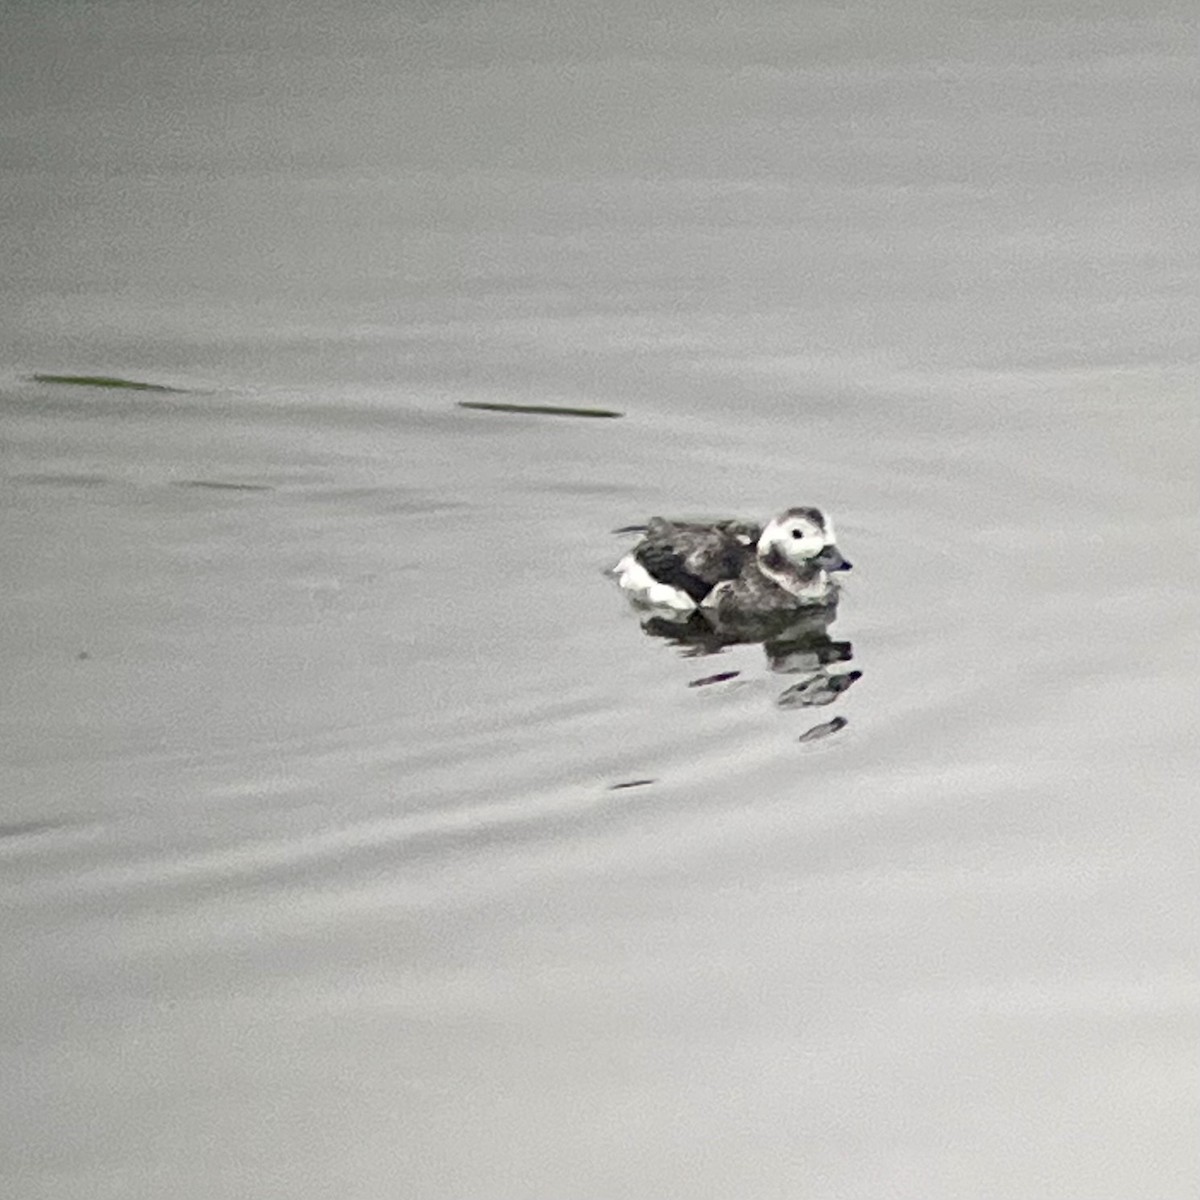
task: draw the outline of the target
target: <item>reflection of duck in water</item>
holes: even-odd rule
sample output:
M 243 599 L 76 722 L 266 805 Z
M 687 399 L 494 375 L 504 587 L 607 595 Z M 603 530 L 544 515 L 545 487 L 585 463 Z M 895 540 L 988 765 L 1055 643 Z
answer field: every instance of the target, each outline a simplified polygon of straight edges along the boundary
M 672 643 L 684 657 L 699 657 L 719 654 L 730 648 L 742 645 L 762 645 L 769 670 L 774 674 L 807 676 L 853 660 L 853 649 L 850 641 L 834 641 L 828 630 L 837 615 L 836 604 L 790 613 L 790 620 L 777 613 L 755 620 L 736 622 L 713 622 L 697 611 L 684 620 L 670 619 L 654 613 L 645 616 L 641 623 L 644 634 Z
M 685 619 L 699 610 L 713 623 L 752 621 L 836 604 L 838 588 L 829 573 L 851 568 L 837 547 L 831 522 L 816 508 L 800 507 L 787 510 L 762 528 L 737 519 L 700 524 L 653 518 L 645 528 L 645 537 L 612 568 L 619 585 L 639 605 Z
M 777 699 L 777 704 L 784 708 L 813 707 L 828 705 L 833 702 L 856 681 L 861 678 L 862 672 L 858 670 L 836 673 L 823 668 L 814 672 L 785 690 Z
M 819 707 L 835 703 L 862 677 L 862 671 L 848 667 L 854 658 L 851 642 L 831 638 L 829 630 L 838 610 L 833 604 L 790 613 L 790 620 L 781 619 L 781 615 L 732 623 L 711 623 L 699 612 L 684 621 L 652 615 L 641 621 L 644 633 L 670 642 L 688 657 L 716 655 L 739 645 L 762 644 L 770 673 L 797 678 L 775 700 L 779 708 L 792 710 Z M 742 670 L 727 670 L 689 680 L 688 687 L 708 686 L 742 678 Z M 846 726 L 845 718 L 840 718 L 824 732 L 832 733 Z

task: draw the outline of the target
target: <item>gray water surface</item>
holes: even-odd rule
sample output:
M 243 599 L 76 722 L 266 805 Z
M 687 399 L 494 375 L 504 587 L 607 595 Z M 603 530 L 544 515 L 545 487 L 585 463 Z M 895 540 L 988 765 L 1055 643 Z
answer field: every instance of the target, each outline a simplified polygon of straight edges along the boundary
M 534 3 L 215 7 L 131 0 L 110 5 L 6 3 L 0 45 L 0 173 L 7 202 L 0 281 L 0 963 L 0 1192 L 17 1200 L 298 1197 L 532 1200 L 655 1198 L 1190 1200 L 1198 1195 L 1196 689 L 1200 612 L 1196 32 L 1189 6 L 881 4 L 578 7 Z M 644 630 L 603 572 L 630 543 L 612 530 L 656 513 L 764 516 L 797 502 L 825 505 L 854 564 L 832 631 L 863 676 L 829 708 L 788 710 L 760 645 L 691 658 Z M 468 410 L 460 402 L 615 408 L 615 421 Z M 161 393 L 32 380 L 34 373 L 116 376 L 184 389 Z M 800 735 L 836 714 L 846 725 L 816 742 Z

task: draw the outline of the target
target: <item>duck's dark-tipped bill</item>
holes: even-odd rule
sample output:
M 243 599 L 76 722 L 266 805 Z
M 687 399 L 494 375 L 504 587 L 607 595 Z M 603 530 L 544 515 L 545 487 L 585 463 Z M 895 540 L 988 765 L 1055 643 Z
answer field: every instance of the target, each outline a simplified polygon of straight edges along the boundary
M 842 556 L 836 545 L 827 545 L 813 560 L 816 565 L 828 572 L 844 570 L 852 569 L 852 564 Z

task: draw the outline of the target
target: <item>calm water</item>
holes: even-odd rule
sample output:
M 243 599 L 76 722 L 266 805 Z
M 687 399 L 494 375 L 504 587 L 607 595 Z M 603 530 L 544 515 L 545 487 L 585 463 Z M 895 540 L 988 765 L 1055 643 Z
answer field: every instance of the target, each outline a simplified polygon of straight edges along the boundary
M 1072 5 L 1032 17 L 1016 5 L 567 6 L 529 2 L 228 11 L 180 4 L 19 4 L 0 7 L 0 164 L 6 210 L 0 283 L 0 904 L 0 1193 L 15 1200 L 398 1196 L 435 1200 L 879 1199 L 1190 1200 L 1198 1195 L 1197 751 L 1200 254 L 1195 237 L 1195 20 L 1190 5 Z M 788 710 L 760 645 L 694 658 L 645 633 L 603 573 L 628 542 L 611 531 L 655 512 L 764 515 L 796 502 L 828 506 L 855 567 L 830 636 L 849 643 L 862 678 L 829 708 Z M 458 401 L 613 407 L 620 421 L 518 416 L 460 409 Z M 35 383 L 33 372 L 119 375 L 188 389 L 178 395 Z M 817 742 L 798 737 L 836 714 L 846 726 Z

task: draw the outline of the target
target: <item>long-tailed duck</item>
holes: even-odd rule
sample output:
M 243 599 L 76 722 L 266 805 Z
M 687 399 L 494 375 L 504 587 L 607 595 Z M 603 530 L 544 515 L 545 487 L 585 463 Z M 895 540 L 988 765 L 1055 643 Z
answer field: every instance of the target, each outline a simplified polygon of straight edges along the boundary
M 685 616 L 698 609 L 722 621 L 751 618 L 835 603 L 839 588 L 829 573 L 851 569 L 837 547 L 832 524 L 819 508 L 798 507 L 788 509 L 762 527 L 737 519 L 695 524 L 654 517 L 644 528 L 644 538 L 612 568 L 619 585 L 640 605 Z

